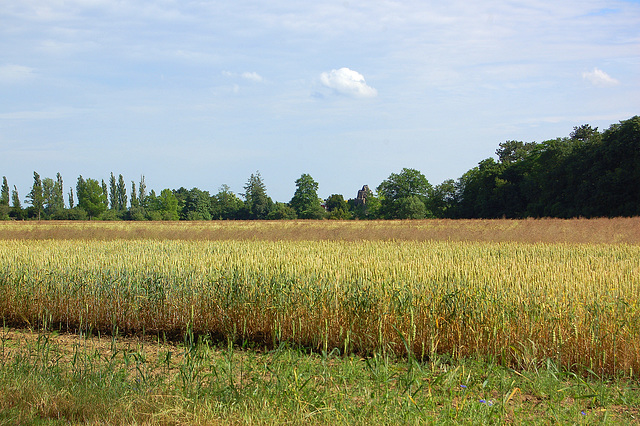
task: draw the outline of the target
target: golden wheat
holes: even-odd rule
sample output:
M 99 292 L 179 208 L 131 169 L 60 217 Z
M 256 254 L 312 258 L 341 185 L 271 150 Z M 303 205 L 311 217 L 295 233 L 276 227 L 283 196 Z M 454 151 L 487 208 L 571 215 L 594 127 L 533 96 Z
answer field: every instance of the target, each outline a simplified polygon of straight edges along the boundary
M 427 241 L 162 241 L 142 240 L 124 241 L 16 240 L 0 242 L 0 314 L 7 323 L 37 326 L 43 320 L 68 329 L 87 327 L 105 332 L 163 333 L 179 337 L 188 327 L 196 332 L 269 346 L 287 341 L 322 350 L 368 353 L 380 350 L 423 357 L 446 352 L 454 357 L 473 356 L 488 357 L 519 368 L 532 368 L 550 358 L 567 367 L 589 369 L 600 374 L 622 373 L 636 377 L 640 368 L 640 247 L 629 245 L 542 244 Z

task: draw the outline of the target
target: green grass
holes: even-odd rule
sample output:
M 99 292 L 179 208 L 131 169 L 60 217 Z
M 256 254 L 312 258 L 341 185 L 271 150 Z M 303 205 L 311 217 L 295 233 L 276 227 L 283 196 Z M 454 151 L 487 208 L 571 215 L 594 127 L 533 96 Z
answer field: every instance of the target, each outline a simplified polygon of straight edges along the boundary
M 114 337 L 95 338 L 85 335 L 58 335 L 50 331 L 24 332 L 4 328 L 1 335 L 0 392 L 0 424 L 65 424 L 69 423 L 148 424 L 500 424 L 507 422 L 518 424 L 627 424 L 640 421 L 640 391 L 637 381 L 605 380 L 594 375 L 583 378 L 559 368 L 549 361 L 541 368 L 520 372 L 494 364 L 466 359 L 453 362 L 445 356 L 422 362 L 412 358 L 398 359 L 389 353 L 376 353 L 369 357 L 342 356 L 337 349 L 330 353 L 316 353 L 284 344 L 272 350 L 250 349 L 216 344 L 187 332 L 181 344 L 164 343 L 162 337 L 151 340 L 136 340 Z

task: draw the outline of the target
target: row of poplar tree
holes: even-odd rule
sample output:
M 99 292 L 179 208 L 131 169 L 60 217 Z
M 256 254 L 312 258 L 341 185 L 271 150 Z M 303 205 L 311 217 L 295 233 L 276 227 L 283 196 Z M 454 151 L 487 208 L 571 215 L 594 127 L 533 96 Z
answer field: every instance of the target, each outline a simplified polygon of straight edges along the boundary
M 62 176 L 43 179 L 34 171 L 34 184 L 26 198 L 28 208 L 23 208 L 15 185 L 12 192 L 4 176 L 0 196 L 0 219 L 198 220 L 305 219 L 414 219 L 434 217 L 443 218 L 483 218 L 640 216 L 640 116 L 610 126 L 603 133 L 588 125 L 575 127 L 569 136 L 539 143 L 515 141 L 500 143 L 495 158 L 485 159 L 457 180 L 449 179 L 434 188 L 420 171 L 407 168 L 392 174 L 378 186 L 375 193 L 364 186 L 360 197 L 346 200 L 338 193 L 323 201 L 317 195 L 318 184 L 309 174 L 303 174 L 296 182 L 296 190 L 289 203 L 275 202 L 267 195 L 266 187 L 260 173 L 251 174 L 240 197 L 224 184 L 215 195 L 197 188 L 164 189 L 158 194 L 148 190 L 143 176 L 138 184 L 131 182 L 129 196 L 123 176 L 111 174 L 108 182 L 78 176 L 75 188 L 64 194 Z

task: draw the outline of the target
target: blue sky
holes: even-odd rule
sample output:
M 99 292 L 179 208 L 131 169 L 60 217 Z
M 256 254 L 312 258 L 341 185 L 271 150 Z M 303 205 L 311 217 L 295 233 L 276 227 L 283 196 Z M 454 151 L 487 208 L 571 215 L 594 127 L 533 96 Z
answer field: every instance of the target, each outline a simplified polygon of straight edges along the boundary
M 602 129 L 640 113 L 640 1 L 567 0 L 489 1 L 301 1 L 79 0 L 0 0 L 0 176 L 6 176 L 24 201 L 32 183 L 34 169 L 43 177 L 63 176 L 66 194 L 79 175 L 107 181 L 111 171 L 137 183 L 143 174 L 149 189 L 195 187 L 215 193 L 223 183 L 239 194 L 250 175 L 259 169 L 271 197 L 276 201 L 290 201 L 299 175 L 308 172 L 319 184 L 319 195 L 324 198 L 336 192 L 352 199 L 364 183 L 373 188 L 392 173 L 408 167 L 420 170 L 433 185 L 458 177 L 485 158 L 492 156 L 499 143 L 511 139 L 536 142 L 568 135 L 575 126 L 587 123 Z

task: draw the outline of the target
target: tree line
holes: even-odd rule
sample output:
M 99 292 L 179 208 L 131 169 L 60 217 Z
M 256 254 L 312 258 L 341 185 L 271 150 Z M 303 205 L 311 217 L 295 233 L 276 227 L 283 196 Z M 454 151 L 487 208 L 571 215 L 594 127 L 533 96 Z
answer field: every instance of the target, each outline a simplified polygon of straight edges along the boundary
M 484 159 L 457 180 L 449 179 L 434 187 L 420 171 L 408 168 L 392 174 L 376 187 L 375 193 L 366 184 L 354 199 L 346 199 L 340 194 L 334 194 L 322 201 L 317 195 L 318 183 L 308 174 L 303 174 L 296 182 L 296 190 L 290 202 L 274 202 L 267 194 L 266 186 L 259 172 L 250 175 L 241 194 L 234 194 L 227 185 L 222 185 L 215 195 L 197 188 L 163 189 L 158 195 L 154 190 L 148 191 L 144 177 L 127 185 L 122 175 L 111 174 L 107 182 L 79 176 L 74 187 L 64 194 L 62 177 L 59 172 L 55 179 L 42 177 L 35 171 L 33 185 L 25 200 L 30 206 L 23 208 L 16 186 L 11 191 L 7 179 L 3 177 L 0 199 L 0 219 L 105 220 L 272 220 L 295 219 L 400 219 L 445 218 L 606 217 L 640 215 L 640 116 L 610 126 L 603 132 L 586 124 L 573 129 L 569 136 L 541 142 L 506 141 L 498 145 L 495 158 Z

